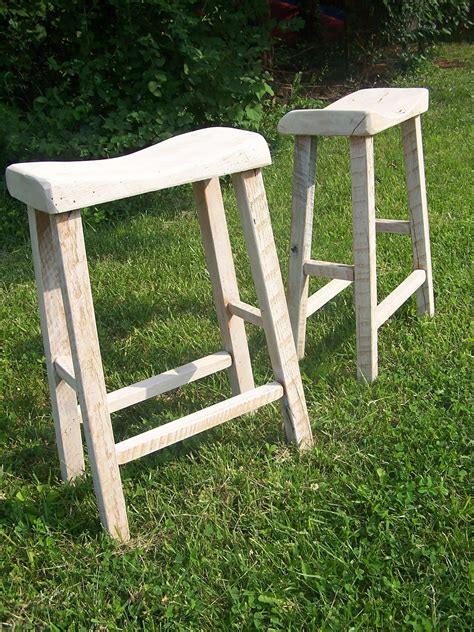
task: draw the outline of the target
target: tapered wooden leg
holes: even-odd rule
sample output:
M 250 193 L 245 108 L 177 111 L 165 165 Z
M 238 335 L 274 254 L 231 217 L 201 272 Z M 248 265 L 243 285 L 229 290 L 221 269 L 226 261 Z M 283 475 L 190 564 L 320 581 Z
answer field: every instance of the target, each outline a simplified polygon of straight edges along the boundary
M 303 268 L 305 261 L 311 258 L 311 249 L 313 222 L 317 137 L 301 136 L 295 136 L 292 211 L 289 259 L 288 288 L 287 295 L 290 319 L 298 358 L 304 357 L 309 277 L 304 272 Z
M 101 521 L 106 530 L 114 537 L 124 541 L 129 539 L 128 523 L 111 421 L 107 405 L 105 385 L 90 285 L 80 211 L 74 211 L 51 216 L 51 228 L 58 261 L 63 300 L 71 347 L 74 370 L 95 490 Z
M 225 350 L 232 355 L 233 362 L 229 370 L 232 393 L 236 395 L 255 388 L 244 321 L 230 313 L 227 309 L 228 301 L 239 301 L 239 293 L 225 213 L 220 186 L 218 177 L 208 180 L 194 183 L 193 187 L 207 264 L 211 281 L 222 340 Z
M 353 216 L 353 247 L 354 285 L 356 321 L 357 361 L 357 374 L 359 380 L 370 382 L 376 378 L 378 371 L 377 333 L 376 318 L 377 296 L 376 265 L 375 201 L 373 141 L 373 137 L 351 137 L 352 202 Z
M 410 223 L 413 253 L 413 261 L 414 269 L 423 269 L 426 273 L 426 282 L 416 291 L 417 309 L 419 314 L 434 315 L 434 300 L 432 276 L 430 241 L 423 154 L 421 124 L 420 116 L 418 116 L 402 123 L 402 135 L 404 150 L 410 217 Z
M 62 480 L 72 480 L 84 471 L 84 458 L 80 426 L 80 416 L 78 411 L 76 393 L 68 384 L 57 376 L 53 362 L 58 356 L 71 356 L 69 340 L 61 291 L 59 273 L 52 238 L 49 215 L 29 207 L 28 212 L 41 325 L 54 423 Z
M 270 218 L 262 176 L 260 170 L 252 170 L 232 176 L 243 229 L 247 246 L 270 357 L 276 380 L 284 386 L 284 396 L 281 401 L 284 423 L 288 440 L 296 443 L 302 448 L 311 446 L 313 441 L 291 327 L 278 258 L 274 241 Z

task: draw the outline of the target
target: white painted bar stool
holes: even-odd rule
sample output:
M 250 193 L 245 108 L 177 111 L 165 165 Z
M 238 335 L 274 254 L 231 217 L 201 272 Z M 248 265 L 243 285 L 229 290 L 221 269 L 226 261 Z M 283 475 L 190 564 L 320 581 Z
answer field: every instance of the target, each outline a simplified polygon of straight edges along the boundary
M 10 166 L 6 175 L 9 192 L 28 206 L 39 306 L 56 435 L 63 479 L 69 480 L 82 473 L 84 465 L 80 426 L 81 416 L 88 449 L 98 507 L 103 525 L 112 536 L 124 541 L 130 538 L 119 465 L 156 451 L 279 399 L 288 439 L 305 448 L 312 444 L 312 437 L 260 167 L 272 163 L 264 137 L 254 133 L 226 128 L 209 128 L 179 136 L 124 157 L 97 161 L 24 163 Z M 143 381 L 107 394 L 96 327 L 81 220 L 80 208 L 184 184 L 192 182 L 224 350 Z M 229 372 L 233 396 L 207 408 L 115 444 L 111 420 L 111 413 L 227 368 Z M 232 174 L 260 310 L 240 301 L 219 180 L 219 176 Z M 264 327 L 275 381 L 255 388 L 244 324 L 245 319 Z
M 291 322 L 299 359 L 304 356 L 306 319 L 354 282 L 357 349 L 357 373 L 360 380 L 370 382 L 376 378 L 378 371 L 378 357 L 377 340 L 379 327 L 416 291 L 418 314 L 434 315 L 434 306 L 430 246 L 420 115 L 428 109 L 428 90 L 416 88 L 412 89 L 364 89 L 351 94 L 320 110 L 298 110 L 287 113 L 279 122 L 278 131 L 283 134 L 295 135 L 292 216 L 289 263 L 288 299 Z M 350 136 L 352 181 L 353 235 L 353 265 L 348 265 L 311 259 L 312 228 L 313 219 L 317 136 Z M 375 219 L 373 135 L 401 123 L 410 215 L 409 221 L 382 219 Z M 390 295 L 377 305 L 376 258 L 376 231 L 411 235 L 413 255 L 413 271 Z M 308 298 L 309 276 L 327 277 L 332 280 Z

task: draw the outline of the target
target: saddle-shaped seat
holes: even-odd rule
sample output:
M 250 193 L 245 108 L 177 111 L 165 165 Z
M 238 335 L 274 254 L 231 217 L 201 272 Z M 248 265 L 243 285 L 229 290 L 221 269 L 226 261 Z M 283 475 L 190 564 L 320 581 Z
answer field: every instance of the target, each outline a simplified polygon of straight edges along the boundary
M 423 113 L 428 110 L 429 94 L 428 89 L 420 88 L 379 88 L 361 90 L 346 96 L 323 109 L 294 110 L 285 115 L 278 124 L 278 131 L 283 134 L 319 136 L 371 136 Z
M 85 467 L 82 433 L 86 440 L 92 477 L 102 524 L 111 535 L 124 541 L 129 540 L 129 527 L 119 467 L 279 400 L 287 439 L 304 449 L 312 445 L 312 436 L 260 166 L 271 164 L 270 152 L 264 139 L 256 133 L 226 128 L 210 128 L 181 135 L 125 157 L 96 161 L 28 163 L 11 165 L 6 173 L 10 194 L 27 204 L 42 330 L 62 479 L 71 480 L 83 473 Z M 207 268 L 212 287 L 222 343 L 216 352 L 111 392 L 106 389 L 93 303 L 80 208 L 191 182 Z M 172 421 L 163 415 L 162 423 L 116 443 L 111 418 L 113 413 L 148 399 L 152 399 L 223 370 L 228 370 L 231 396 Z M 231 175 L 259 307 L 241 302 L 219 176 Z M 260 386 L 255 385 L 244 321 L 263 328 L 275 379 Z
M 282 134 L 295 134 L 295 160 L 293 182 L 293 196 L 287 300 L 299 358 L 304 355 L 307 318 L 353 283 L 355 303 L 357 354 L 357 372 L 360 380 L 370 382 L 376 378 L 378 371 L 378 330 L 412 294 L 416 292 L 418 313 L 434 315 L 434 303 L 431 264 L 431 253 L 422 143 L 421 114 L 428 109 L 428 91 L 423 88 L 385 88 L 362 90 L 346 96 L 322 110 L 301 110 L 288 113 L 281 119 L 278 129 Z M 317 146 L 318 136 L 349 136 L 352 178 L 353 242 L 353 263 L 349 264 L 311 259 Z M 406 220 L 376 218 L 375 206 L 374 135 L 400 123 L 406 173 L 410 217 Z M 413 261 L 413 272 L 379 304 L 377 297 L 376 233 L 389 233 L 409 235 L 412 241 Z M 332 279 L 309 297 L 309 280 L 311 276 Z
M 125 156 L 108 159 L 80 161 L 19 163 L 9 166 L 6 172 L 7 187 L 13 197 L 38 210 L 53 214 L 73 210 L 149 192 L 257 168 L 272 164 L 267 142 L 257 133 L 222 127 L 214 127 L 186 133 Z

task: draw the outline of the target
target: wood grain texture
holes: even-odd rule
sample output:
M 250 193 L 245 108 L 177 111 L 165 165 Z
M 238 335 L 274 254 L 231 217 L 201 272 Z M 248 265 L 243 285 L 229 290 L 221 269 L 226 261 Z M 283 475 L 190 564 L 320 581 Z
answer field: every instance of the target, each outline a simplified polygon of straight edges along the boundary
M 335 279 L 327 283 L 321 288 L 312 294 L 308 299 L 306 316 L 309 317 L 317 311 L 341 292 L 352 284 L 351 281 Z
M 307 260 L 304 264 L 304 270 L 306 275 L 350 281 L 354 281 L 354 269 L 353 265 L 343 264 L 317 260 Z
M 357 357 L 357 373 L 359 380 L 370 382 L 376 378 L 378 371 L 376 312 L 377 302 L 375 210 L 374 170 L 373 137 L 352 137 L 350 140 L 351 146 L 353 233 L 354 294 L 355 298 L 356 322 Z
M 230 313 L 240 318 L 257 326 L 262 327 L 263 325 L 261 315 L 261 311 L 257 308 L 244 302 L 240 301 L 230 301 L 227 306 Z
M 212 406 L 123 441 L 116 445 L 118 463 L 123 464 L 164 448 L 244 414 L 249 413 L 264 405 L 280 399 L 283 395 L 283 387 L 278 383 L 274 382 L 251 390 L 218 403 Z
M 271 159 L 267 143 L 263 137 L 253 132 L 221 127 L 199 130 L 176 136 L 143 150 L 121 157 L 100 160 L 24 163 L 12 165 L 7 169 L 6 178 L 8 189 L 12 196 L 38 209 L 54 214 L 87 207 L 144 193 L 211 178 L 271 164 Z
M 284 424 L 288 440 L 296 443 L 301 448 L 308 448 L 313 442 L 301 378 L 278 259 L 272 229 L 264 185 L 260 170 L 252 170 L 232 176 L 244 234 L 247 243 L 247 247 L 269 353 L 275 378 L 284 388 L 284 396 L 281 401 Z
M 295 110 L 286 114 L 279 122 L 278 131 L 283 134 L 301 135 L 338 136 L 371 136 L 418 115 L 428 110 L 429 95 L 428 90 L 421 88 L 370 88 L 357 91 L 342 98 L 322 109 Z
M 292 203 L 287 299 L 291 325 L 295 342 L 298 358 L 304 357 L 307 307 L 309 280 L 304 270 L 304 262 L 311 257 L 316 171 L 317 139 L 313 137 L 305 136 L 297 136 L 295 140 Z
M 377 306 L 376 315 L 376 326 L 378 328 L 388 320 L 394 313 L 426 280 L 426 274 L 424 270 L 415 270 L 394 290 Z
M 71 354 L 60 283 L 59 271 L 52 236 L 49 215 L 28 207 L 28 213 L 39 310 L 54 424 L 62 480 L 72 480 L 84 472 L 84 457 L 80 425 L 81 417 L 78 409 L 76 393 L 71 386 L 57 376 L 54 366 L 54 358 L 59 355 L 67 355 Z
M 54 368 L 58 377 L 63 380 L 72 388 L 76 391 L 78 391 L 73 368 L 72 359 L 70 356 L 61 356 L 54 359 Z
M 402 124 L 402 137 L 403 141 L 410 216 L 414 269 L 424 270 L 426 274 L 426 280 L 417 292 L 416 296 L 418 313 L 432 316 L 435 312 L 432 273 L 431 252 L 424 166 L 421 125 L 420 116 L 416 117 Z
M 410 222 L 405 220 L 380 219 L 376 219 L 376 232 L 379 233 L 405 234 L 408 235 L 410 234 Z
M 107 394 L 108 412 L 111 413 L 160 395 L 229 367 L 232 365 L 232 359 L 229 353 L 222 351 L 207 356 L 147 379 L 117 390 Z
M 219 180 L 218 177 L 193 184 L 198 216 L 209 274 L 212 286 L 218 321 L 224 348 L 232 357 L 233 361 L 229 371 L 232 393 L 235 395 L 254 388 L 254 381 L 244 321 L 232 315 L 227 309 L 228 301 L 240 301 L 239 292 Z
M 101 521 L 106 530 L 114 537 L 124 541 L 129 539 L 128 523 L 110 416 L 108 411 L 105 385 L 91 292 L 80 211 L 73 211 L 62 215 L 51 216 L 51 227 L 54 245 L 57 253 L 65 314 L 68 328 L 75 378 L 77 386 L 94 485 Z

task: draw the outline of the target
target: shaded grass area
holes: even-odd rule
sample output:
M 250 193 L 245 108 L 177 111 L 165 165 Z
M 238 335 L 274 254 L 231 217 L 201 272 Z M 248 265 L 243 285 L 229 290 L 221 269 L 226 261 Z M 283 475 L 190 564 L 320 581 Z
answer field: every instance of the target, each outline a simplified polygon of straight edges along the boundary
M 29 243 L 19 238 L 10 244 L 2 259 L 1 460 L 0 503 L 2 535 L 0 621 L 19 629 L 310 630 L 470 630 L 468 602 L 468 557 L 470 401 L 469 338 L 472 173 L 469 162 L 473 127 L 468 103 L 472 92 L 472 47 L 449 44 L 440 54 L 458 65 L 446 68 L 428 65 L 398 83 L 431 88 L 431 110 L 423 119 L 437 313 L 435 319 L 418 319 L 413 298 L 380 331 L 380 377 L 370 388 L 355 382 L 354 314 L 350 289 L 309 321 L 307 354 L 301 365 L 316 447 L 302 456 L 284 443 L 278 408 L 271 406 L 122 468 L 133 540 L 126 546 L 115 545 L 100 530 L 90 476 L 72 485 L 60 483 L 42 352 Z M 221 348 L 190 188 L 183 188 L 165 195 L 146 196 L 118 222 L 87 223 L 86 236 L 107 385 L 112 390 Z M 342 138 L 320 142 L 314 257 L 351 262 L 348 142 Z M 222 399 L 230 392 L 226 375 L 219 374 L 113 416 L 117 441 Z M 392 130 L 376 138 L 377 216 L 403 218 L 407 214 L 399 131 Z M 275 163 L 264 174 L 282 267 L 286 275 L 292 160 L 292 141 L 280 138 L 274 145 Z M 410 243 L 404 236 L 378 236 L 379 301 L 410 271 Z M 233 195 L 228 186 L 224 192 L 243 301 L 255 300 Z M 248 326 L 257 384 L 272 377 L 261 331 Z M 274 127 L 276 116 L 269 113 L 267 127 Z

